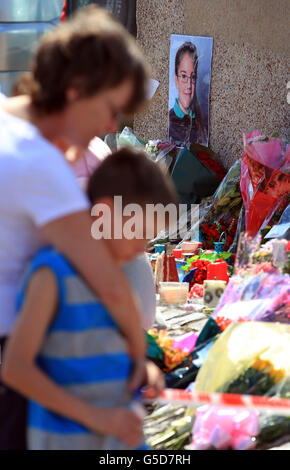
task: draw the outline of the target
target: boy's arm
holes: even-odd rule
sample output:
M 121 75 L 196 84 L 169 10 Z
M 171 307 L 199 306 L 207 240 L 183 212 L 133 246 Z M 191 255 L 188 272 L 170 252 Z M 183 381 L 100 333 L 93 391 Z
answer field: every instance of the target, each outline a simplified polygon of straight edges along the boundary
M 54 412 L 76 421 L 95 432 L 113 435 L 131 446 L 138 445 L 142 437 L 142 422 L 135 414 L 128 410 L 120 408 L 103 409 L 94 407 L 82 400 L 70 394 L 54 382 L 37 367 L 35 360 L 41 347 L 44 337 L 57 309 L 58 297 L 58 291 L 56 281 L 52 272 L 47 268 L 41 268 L 35 274 L 30 281 L 27 291 L 26 300 L 19 317 L 12 335 L 9 340 L 4 353 L 4 362 L 2 368 L 2 377 L 4 382 L 25 396 L 40 403 L 45 407 Z M 127 426 L 122 426 L 125 421 Z
M 91 234 L 92 219 L 87 211 L 83 211 L 54 220 L 41 228 L 47 240 L 69 259 L 100 299 L 114 318 L 117 324 L 127 340 L 131 357 L 136 364 L 133 374 L 130 379 L 130 389 L 134 389 L 140 386 L 145 373 L 145 365 L 146 347 L 139 305 L 129 283 L 119 267 L 114 261 L 103 240 L 94 240 Z

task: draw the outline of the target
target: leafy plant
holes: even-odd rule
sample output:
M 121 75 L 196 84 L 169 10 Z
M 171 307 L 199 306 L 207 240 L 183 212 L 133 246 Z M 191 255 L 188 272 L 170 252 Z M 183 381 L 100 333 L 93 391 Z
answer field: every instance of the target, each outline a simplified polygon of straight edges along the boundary
M 231 257 L 231 253 L 225 252 L 218 253 L 214 252 L 208 253 L 205 251 L 200 255 L 196 255 L 187 259 L 186 263 L 182 268 L 185 272 L 186 273 L 192 269 L 192 265 L 195 261 L 200 260 L 206 260 L 212 263 L 213 263 L 219 260 L 226 261 Z

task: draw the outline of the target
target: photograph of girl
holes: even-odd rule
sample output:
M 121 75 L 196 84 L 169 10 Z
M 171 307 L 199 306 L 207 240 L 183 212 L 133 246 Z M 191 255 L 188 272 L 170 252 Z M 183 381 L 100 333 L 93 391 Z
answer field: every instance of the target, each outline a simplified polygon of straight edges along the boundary
M 180 147 L 185 147 L 189 148 L 191 143 L 198 143 L 207 146 L 209 134 L 209 99 L 211 68 L 212 48 L 213 38 L 178 35 L 171 35 L 170 57 L 169 100 L 169 140 Z

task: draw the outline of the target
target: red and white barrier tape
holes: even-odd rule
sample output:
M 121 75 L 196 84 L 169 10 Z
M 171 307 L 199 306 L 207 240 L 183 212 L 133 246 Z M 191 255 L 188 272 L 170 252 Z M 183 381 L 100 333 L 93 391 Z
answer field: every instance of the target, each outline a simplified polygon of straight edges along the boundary
M 274 397 L 270 397 L 247 395 L 220 393 L 195 392 L 177 389 L 165 389 L 160 396 L 155 400 L 150 400 L 161 404 L 172 403 L 170 404 L 193 405 L 197 406 L 207 404 L 222 406 L 225 406 L 252 409 L 263 412 L 267 411 L 278 415 L 290 416 L 290 399 Z

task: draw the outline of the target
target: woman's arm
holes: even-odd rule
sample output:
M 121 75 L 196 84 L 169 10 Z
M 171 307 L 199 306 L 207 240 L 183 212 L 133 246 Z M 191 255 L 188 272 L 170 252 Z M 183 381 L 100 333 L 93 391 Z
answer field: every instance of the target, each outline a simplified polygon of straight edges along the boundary
M 142 421 L 129 410 L 118 408 L 109 408 L 105 409 L 94 407 L 75 396 L 67 392 L 53 381 L 36 366 L 35 360 L 43 343 L 43 339 L 55 313 L 58 301 L 58 290 L 54 276 L 48 268 L 42 268 L 35 273 L 28 287 L 26 299 L 13 332 L 5 349 L 2 376 L 4 382 L 25 396 L 42 404 L 45 408 L 75 421 L 96 432 L 115 436 L 130 445 L 135 446 L 139 444 L 142 437 Z M 126 427 L 122 424 L 126 421 Z
M 132 358 L 138 365 L 135 369 L 135 373 L 131 376 L 130 385 L 131 389 L 138 387 L 144 379 L 145 373 L 144 363 L 146 347 L 144 333 L 142 329 L 142 319 L 137 299 L 124 275 L 118 265 L 114 261 L 103 240 L 94 240 L 91 234 L 92 219 L 87 211 L 82 211 L 55 220 L 45 225 L 42 230 L 47 240 L 66 256 L 99 297 L 113 317 L 126 338 L 129 346 L 129 352 Z

